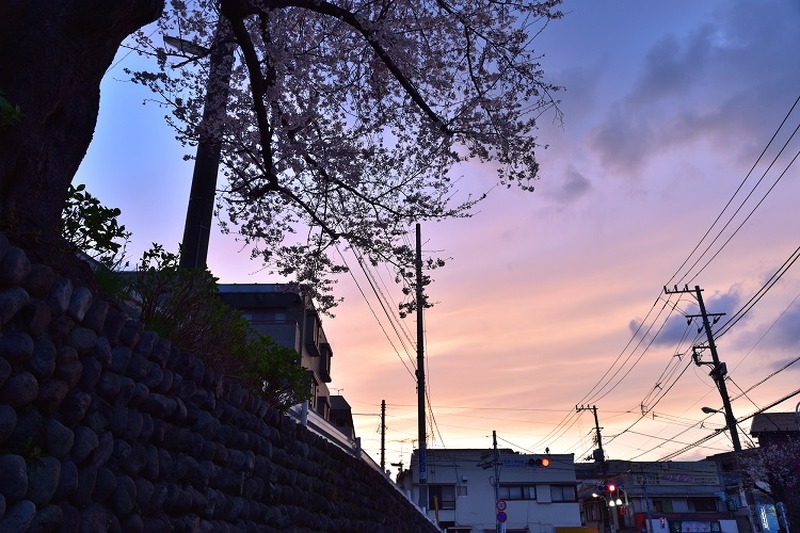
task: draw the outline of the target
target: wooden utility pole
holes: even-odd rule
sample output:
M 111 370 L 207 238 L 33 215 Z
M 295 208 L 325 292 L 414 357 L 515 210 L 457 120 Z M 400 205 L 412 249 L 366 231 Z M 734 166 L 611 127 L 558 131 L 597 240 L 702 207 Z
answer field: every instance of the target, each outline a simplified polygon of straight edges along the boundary
M 381 472 L 385 472 L 385 435 L 386 427 L 385 422 L 386 408 L 386 404 L 385 400 L 382 400 L 381 405 L 381 439 L 380 460 L 380 464 Z
M 419 507 L 428 508 L 427 464 L 426 459 L 426 419 L 425 396 L 424 346 L 423 310 L 424 306 L 423 295 L 422 261 L 421 252 L 421 233 L 420 224 L 416 223 L 416 302 L 417 324 L 417 368 L 416 372 L 418 400 L 418 432 L 419 454 Z
M 605 457 L 602 444 L 601 429 L 602 429 L 599 425 L 599 421 L 596 406 L 588 407 L 590 406 L 576 406 L 576 411 L 579 412 L 585 410 L 592 410 L 594 416 L 596 436 L 596 440 L 598 448 L 593 453 L 593 458 L 595 463 L 599 463 L 602 468 L 605 464 Z
M 705 347 L 700 346 L 694 347 L 693 359 L 696 365 L 710 365 L 712 369 L 709 374 L 716 383 L 722 399 L 726 424 L 730 434 L 734 450 L 739 453 L 741 449 L 736 419 L 733 413 L 726 385 L 725 377 L 727 373 L 727 368 L 724 362 L 720 362 L 714 339 L 709 316 L 714 317 L 714 322 L 725 313 L 707 313 L 703 300 L 701 287 L 697 286 L 692 290 L 686 286 L 683 290 L 676 287 L 672 290 L 664 287 L 665 294 L 686 293 L 694 292 L 700 311 L 699 315 L 686 315 L 688 319 L 700 317 L 702 320 L 707 339 L 707 345 L 712 357 L 712 362 L 704 362 L 700 360 L 700 355 L 696 349 Z

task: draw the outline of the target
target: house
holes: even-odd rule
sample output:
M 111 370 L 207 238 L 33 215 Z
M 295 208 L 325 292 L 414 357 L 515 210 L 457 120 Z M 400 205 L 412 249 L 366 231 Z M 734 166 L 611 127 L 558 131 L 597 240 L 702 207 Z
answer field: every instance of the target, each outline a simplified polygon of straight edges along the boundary
M 583 522 L 588 526 L 603 531 L 648 531 L 658 533 L 706 532 L 715 533 L 738 533 L 736 521 L 726 502 L 723 480 L 716 461 L 658 462 L 606 461 L 600 470 L 596 464 L 576 464 L 578 478 L 580 482 L 578 491 Z
M 535 532 L 540 533 L 553 533 L 564 528 L 575 528 L 581 525 L 576 490 L 574 459 L 573 454 L 557 454 L 547 455 L 521 454 L 508 449 L 489 450 L 473 449 L 432 449 L 426 451 L 427 493 L 427 513 L 448 533 L 475 533 L 494 532 L 500 522 L 507 533 Z M 399 482 L 415 502 L 420 502 L 419 466 L 419 449 L 412 453 L 411 468 L 400 477 Z
M 301 365 L 307 369 L 311 377 L 311 397 L 308 407 L 327 422 L 331 418 L 331 395 L 327 384 L 331 382 L 331 362 L 333 353 L 325 335 L 319 315 L 307 290 L 294 284 L 218 284 L 218 290 L 221 297 L 229 306 L 239 310 L 259 333 L 270 337 L 280 345 L 295 349 L 301 357 Z

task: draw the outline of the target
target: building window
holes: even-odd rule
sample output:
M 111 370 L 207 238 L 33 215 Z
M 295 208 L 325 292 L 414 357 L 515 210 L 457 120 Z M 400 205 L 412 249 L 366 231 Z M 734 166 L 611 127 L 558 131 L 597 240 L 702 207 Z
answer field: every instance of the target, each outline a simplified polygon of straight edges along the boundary
M 432 484 L 428 486 L 429 509 L 443 509 L 441 510 L 455 509 L 455 485 L 442 485 Z
M 551 485 L 551 502 L 577 502 L 575 486 L 573 485 Z
M 696 498 L 689 498 L 690 508 L 693 507 L 695 512 L 717 512 L 717 499 L 712 497 L 694 497 Z
M 457 485 L 456 488 L 456 496 L 461 497 L 468 496 L 468 486 L 464 485 Z
M 535 485 L 519 484 L 501 484 L 498 490 L 498 495 L 500 499 L 513 500 L 536 500 L 536 489 Z
M 669 513 L 673 511 L 672 504 L 672 500 L 662 499 L 653 499 L 653 510 L 658 513 Z

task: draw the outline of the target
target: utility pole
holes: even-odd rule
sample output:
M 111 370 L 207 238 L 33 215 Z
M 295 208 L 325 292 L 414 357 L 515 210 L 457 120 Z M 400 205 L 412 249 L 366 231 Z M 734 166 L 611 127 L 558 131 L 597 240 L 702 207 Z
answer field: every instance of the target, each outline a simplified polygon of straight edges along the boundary
M 427 509 L 428 505 L 428 496 L 426 450 L 426 420 L 425 395 L 424 346 L 423 309 L 423 287 L 421 245 L 421 231 L 420 224 L 416 223 L 416 301 L 417 323 L 417 368 L 418 418 L 419 466 L 419 507 Z
M 713 367 L 709 374 L 716 383 L 722 399 L 727 428 L 729 429 L 734 451 L 739 453 L 742 449 L 739 439 L 736 419 L 733 413 L 726 385 L 725 377 L 727 373 L 727 368 L 724 362 L 720 362 L 711 327 L 709 317 L 713 317 L 715 323 L 725 313 L 707 313 L 703 300 L 701 287 L 697 286 L 692 290 L 687 286 L 683 289 L 678 289 L 676 285 L 672 291 L 664 287 L 665 294 L 686 293 L 694 292 L 700 309 L 700 315 L 687 315 L 688 319 L 700 317 L 702 320 L 707 339 L 707 346 L 711 353 L 712 362 L 704 362 L 700 360 L 700 354 L 695 350 L 704 347 L 698 346 L 693 348 L 693 360 L 697 366 L 708 365 Z
M 591 407 L 587 406 L 576 406 L 576 411 L 579 412 L 585 410 L 592 410 L 594 417 L 596 434 L 596 438 L 598 449 L 594 451 L 593 458 L 596 463 L 601 463 L 601 465 L 605 465 L 605 458 L 602 444 L 601 429 L 603 429 L 599 426 L 599 422 L 596 405 Z
M 385 400 L 382 400 L 381 405 L 381 440 L 380 459 L 380 463 L 381 473 L 385 472 L 385 433 L 386 427 L 385 422 L 386 408 L 386 404 Z
M 180 258 L 180 266 L 184 268 L 206 268 L 207 257 L 221 150 L 221 127 L 226 111 L 235 46 L 232 38 L 233 34 L 228 19 L 220 15 L 215 31 L 214 42 L 209 54 L 209 75 L 206 86 L 206 92 L 200 134 L 196 154 Z M 199 47 L 177 39 L 165 37 L 165 41 L 183 50 L 190 46 Z
M 499 500 L 499 466 L 500 462 L 499 457 L 499 451 L 497 445 L 496 430 L 493 430 L 493 455 L 494 477 L 494 496 L 495 506 Z M 496 533 L 501 533 L 501 523 L 497 512 L 496 515 Z

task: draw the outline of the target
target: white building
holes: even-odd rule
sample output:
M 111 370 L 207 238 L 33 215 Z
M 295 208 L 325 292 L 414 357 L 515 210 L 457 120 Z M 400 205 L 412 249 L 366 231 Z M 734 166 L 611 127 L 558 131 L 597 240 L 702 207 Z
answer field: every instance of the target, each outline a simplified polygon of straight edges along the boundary
M 428 498 L 426 507 L 430 516 L 449 533 L 480 533 L 500 531 L 507 533 L 554 533 L 581 526 L 580 513 L 576 492 L 576 479 L 573 454 L 536 455 L 520 454 L 509 449 L 488 450 L 466 449 L 447 450 L 435 449 L 426 452 Z M 419 451 L 415 450 L 412 455 L 410 470 L 401 475 L 400 484 L 411 493 L 411 500 L 420 502 L 419 467 Z

